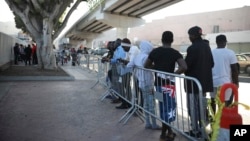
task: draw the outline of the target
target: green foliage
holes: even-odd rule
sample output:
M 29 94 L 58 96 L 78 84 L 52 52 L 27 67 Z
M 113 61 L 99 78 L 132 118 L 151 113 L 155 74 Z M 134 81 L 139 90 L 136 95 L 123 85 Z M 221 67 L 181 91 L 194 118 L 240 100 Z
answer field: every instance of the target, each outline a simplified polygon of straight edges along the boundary
M 88 4 L 90 8 L 90 10 L 93 10 L 103 3 L 105 0 L 88 0 Z
M 26 27 L 21 18 L 18 16 L 14 14 L 15 15 L 14 20 L 15 20 L 16 28 L 20 29 L 24 32 L 26 33 L 27 31 Z
M 15 16 L 15 19 L 16 27 L 23 30 L 24 32 L 28 32 L 29 31 L 31 35 L 35 32 L 37 32 L 34 34 L 38 34 L 42 32 L 43 28 L 42 23 L 43 25 L 43 19 L 46 18 L 50 18 L 50 23 L 51 21 L 52 25 L 51 29 L 53 29 L 53 33 L 51 34 L 55 33 L 61 29 L 59 28 L 64 28 L 66 24 L 64 23 L 65 17 L 69 17 L 65 12 L 68 7 L 72 7 L 72 3 L 76 1 L 77 5 L 82 1 L 86 1 L 84 0 L 5 0 L 13 12 Z M 59 10 L 58 8 L 59 5 Z M 71 11 L 70 14 L 72 13 Z

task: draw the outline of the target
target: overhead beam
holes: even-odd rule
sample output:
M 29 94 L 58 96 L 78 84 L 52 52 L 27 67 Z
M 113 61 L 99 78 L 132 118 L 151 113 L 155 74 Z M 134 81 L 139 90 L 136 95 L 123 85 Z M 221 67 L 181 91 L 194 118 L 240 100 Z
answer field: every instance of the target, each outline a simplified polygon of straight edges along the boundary
M 102 12 L 104 13 L 99 14 L 96 18 L 98 20 L 103 23 L 104 23 L 113 27 L 121 27 L 126 28 L 138 26 L 145 24 L 145 20 L 144 20 L 140 18 L 129 17 L 120 15 L 116 15 L 107 13 Z

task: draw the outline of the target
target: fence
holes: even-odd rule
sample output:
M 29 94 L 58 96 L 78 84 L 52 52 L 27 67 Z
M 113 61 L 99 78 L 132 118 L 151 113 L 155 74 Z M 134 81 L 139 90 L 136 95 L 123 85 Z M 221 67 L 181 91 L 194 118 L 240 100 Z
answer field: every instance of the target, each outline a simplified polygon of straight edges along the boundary
M 143 121 L 145 121 L 145 114 L 155 118 L 159 121 L 168 125 L 177 132 L 183 135 L 189 140 L 197 140 L 198 137 L 200 141 L 208 138 L 206 131 L 206 126 L 208 125 L 208 121 L 206 118 L 207 113 L 202 92 L 201 86 L 198 80 L 194 78 L 180 75 L 147 69 L 137 67 L 128 69 L 120 63 L 118 63 L 111 65 L 108 63 L 101 63 L 101 59 L 98 57 L 97 68 L 97 81 L 92 88 L 94 88 L 98 83 L 105 86 L 106 90 L 99 99 L 103 100 L 106 96 L 111 95 L 118 97 L 129 104 L 130 106 L 129 110 L 119 119 L 119 122 L 123 122 L 125 125 L 133 114 L 137 114 L 139 118 Z M 151 79 L 147 79 L 149 74 L 153 75 L 153 79 L 152 88 L 154 88 L 153 99 L 153 104 L 155 104 L 153 111 L 147 107 L 143 106 L 145 94 L 145 88 L 151 88 L 147 85 L 143 85 Z M 192 135 L 184 132 L 196 129 L 197 133 L 198 134 Z M 169 101 L 170 98 L 166 96 L 174 97 L 175 98 Z M 186 107 L 191 106 L 193 107 L 191 109 Z M 197 98 L 197 101 L 192 100 Z M 170 117 L 167 115 L 173 115 Z

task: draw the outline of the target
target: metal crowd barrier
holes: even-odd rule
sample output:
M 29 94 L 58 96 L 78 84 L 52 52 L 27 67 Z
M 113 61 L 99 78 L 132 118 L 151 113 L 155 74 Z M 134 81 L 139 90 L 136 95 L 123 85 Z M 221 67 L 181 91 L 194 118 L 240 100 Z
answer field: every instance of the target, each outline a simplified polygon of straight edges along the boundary
M 154 116 L 150 111 L 145 109 L 140 103 L 135 103 L 135 107 L 137 107 L 147 113 L 156 118 L 160 121 L 170 126 L 175 130 L 190 140 L 198 140 L 194 138 L 184 132 L 190 131 L 194 125 L 190 124 L 199 120 L 197 119 L 192 122 L 193 118 L 190 118 L 190 114 L 194 115 L 194 110 L 199 110 L 199 112 L 200 120 L 196 126 L 197 130 L 201 131 L 200 135 L 196 135 L 199 136 L 199 139 L 203 140 L 207 139 L 206 128 L 208 120 L 206 118 L 206 104 L 204 104 L 205 100 L 202 93 L 202 89 L 200 84 L 198 80 L 194 78 L 176 74 L 163 72 L 149 69 L 139 68 L 134 68 L 133 74 L 144 78 L 148 77 L 146 73 L 140 73 L 146 71 L 152 73 L 154 77 L 154 90 L 155 112 Z M 195 104 L 193 100 L 196 96 L 199 100 L 200 109 L 196 107 L 198 103 Z M 193 110 L 188 111 L 187 104 L 192 105 Z M 190 85 L 190 90 L 191 91 L 187 92 L 187 84 L 188 80 Z M 190 96 L 192 101 L 188 103 L 186 99 Z M 136 97 L 136 99 L 141 99 L 143 98 Z M 138 80 L 133 80 L 136 81 Z M 142 95 L 137 95 L 140 96 Z
M 163 72 L 154 70 L 135 67 L 135 68 L 126 69 L 126 66 L 120 63 L 110 65 L 109 63 L 101 63 L 101 60 L 99 58 L 97 77 L 97 83 L 91 88 L 93 88 L 99 83 L 105 86 L 107 89 L 101 97 L 101 101 L 107 96 L 111 94 L 119 97 L 129 103 L 131 107 L 127 111 L 120 119 L 119 122 L 125 121 L 122 123 L 126 124 L 127 122 L 133 114 L 137 114 L 140 119 L 144 121 L 145 117 L 145 113 L 155 118 L 159 121 L 168 125 L 174 130 L 185 137 L 189 140 L 204 140 L 208 138 L 206 131 L 206 127 L 209 121 L 206 118 L 206 104 L 204 104 L 205 100 L 202 93 L 202 89 L 200 84 L 198 80 L 194 78 L 176 74 Z M 155 85 L 153 86 L 154 90 L 154 94 L 153 99 L 155 105 L 154 108 L 154 112 L 145 109 L 143 105 L 143 98 L 141 89 L 138 82 L 139 77 L 142 78 L 147 78 L 149 73 L 153 74 L 154 78 Z M 185 133 L 186 131 L 190 131 L 194 125 L 197 127 L 200 132 L 199 139 Z M 199 114 L 200 120 L 195 119 L 189 114 L 193 115 L 195 110 L 199 110 Z M 193 105 L 194 110 L 188 111 L 187 104 L 187 98 L 191 98 L 191 102 L 189 102 L 189 105 Z M 199 103 L 200 107 L 193 101 L 194 98 L 197 98 Z M 189 95 L 186 91 L 189 83 Z M 190 124 L 195 122 L 193 121 L 198 121 L 198 124 Z M 169 96 L 171 97 L 176 96 L 172 100 Z M 171 110 L 171 106 L 176 105 Z M 145 70 L 147 73 L 143 73 Z M 171 116 L 166 115 L 170 114 Z
M 90 71 L 98 72 L 99 70 L 98 71 L 99 67 L 98 64 L 100 61 L 101 57 L 96 55 L 90 54 L 82 54 L 80 57 L 79 62 L 80 60 L 80 64 L 84 69 L 88 69 Z
M 97 62 L 97 64 L 92 64 L 94 71 L 97 72 L 97 81 L 91 88 L 91 89 L 95 87 L 97 84 L 101 84 L 103 86 L 107 88 L 109 88 L 110 84 L 110 83 L 107 78 L 109 69 L 110 67 L 108 63 L 103 63 L 101 62 L 101 58 L 99 57 L 93 57 L 94 61 L 91 62 L 95 62 L 93 63 Z M 108 93 L 109 89 L 108 91 L 107 89 L 106 96 L 103 96 L 102 100 L 103 99 L 108 95 L 109 95 L 109 91 Z M 98 67 L 95 67 L 96 66 Z
M 107 63 L 101 63 L 101 57 L 96 55 L 90 54 L 83 54 L 79 55 L 78 61 L 80 62 L 80 67 L 81 65 L 82 69 L 86 69 L 90 71 L 88 72 L 96 72 L 97 74 L 97 78 L 98 78 L 96 83 L 91 87 L 91 89 L 95 87 L 98 84 L 100 84 L 106 88 L 108 87 L 108 84 L 106 82 L 106 78 L 107 74 L 106 74 L 108 70 L 109 67 Z

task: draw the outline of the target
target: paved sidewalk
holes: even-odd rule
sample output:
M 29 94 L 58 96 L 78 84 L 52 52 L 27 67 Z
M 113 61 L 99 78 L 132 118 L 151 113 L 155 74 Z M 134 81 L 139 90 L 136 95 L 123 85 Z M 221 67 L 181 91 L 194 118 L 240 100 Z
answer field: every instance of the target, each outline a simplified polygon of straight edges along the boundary
M 67 81 L 63 80 L 57 81 L 51 81 L 47 80 L 39 81 L 10 81 L 0 82 L 0 141 L 159 141 L 160 131 L 148 130 L 144 129 L 144 124 L 138 117 L 132 116 L 126 124 L 120 123 L 119 119 L 125 114 L 126 110 L 121 110 L 115 109 L 115 105 L 110 103 L 109 99 L 100 100 L 101 95 L 106 91 L 102 86 L 98 85 L 92 89 L 91 88 L 96 82 L 96 74 L 80 67 L 66 66 L 61 67 L 72 76 L 75 77 L 75 81 Z M 183 141 L 184 139 L 177 136 L 176 141 Z

